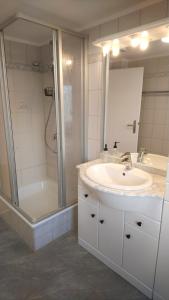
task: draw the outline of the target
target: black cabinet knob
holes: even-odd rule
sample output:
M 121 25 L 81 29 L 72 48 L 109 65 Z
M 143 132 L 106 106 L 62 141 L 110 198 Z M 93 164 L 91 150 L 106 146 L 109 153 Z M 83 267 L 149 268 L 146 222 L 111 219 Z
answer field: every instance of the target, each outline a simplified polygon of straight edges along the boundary
M 95 216 L 95 214 L 91 214 L 91 217 L 94 218 Z
M 131 238 L 131 235 L 130 234 L 126 234 L 126 238 L 129 239 Z
M 104 220 L 100 220 L 100 223 L 103 224 L 104 222 Z
M 140 227 L 142 226 L 142 223 L 143 222 L 139 221 L 135 223 Z
M 88 194 L 84 194 L 84 197 L 87 198 L 88 196 Z

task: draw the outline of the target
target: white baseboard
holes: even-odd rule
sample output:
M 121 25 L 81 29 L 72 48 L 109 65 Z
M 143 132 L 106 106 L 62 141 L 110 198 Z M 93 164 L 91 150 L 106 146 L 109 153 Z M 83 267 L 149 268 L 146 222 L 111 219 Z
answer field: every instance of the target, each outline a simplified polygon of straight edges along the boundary
M 126 280 L 134 286 L 145 295 L 149 298 L 152 299 L 152 290 L 143 283 L 127 272 L 126 270 L 119 266 L 114 263 L 95 248 L 90 245 L 85 241 L 79 238 L 79 244 L 96 257 L 100 260 L 110 268 L 117 273 Z M 164 299 L 160 298 L 156 298 L 156 300 L 166 300 Z

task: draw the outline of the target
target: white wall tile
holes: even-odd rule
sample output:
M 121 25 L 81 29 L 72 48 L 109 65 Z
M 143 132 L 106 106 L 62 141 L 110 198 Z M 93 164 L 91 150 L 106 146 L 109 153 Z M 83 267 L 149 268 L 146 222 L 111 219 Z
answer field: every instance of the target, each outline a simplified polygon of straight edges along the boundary
M 151 140 L 151 153 L 160 154 L 161 154 L 162 150 L 162 146 L 161 139 L 153 138 Z
M 102 64 L 101 62 L 97 62 L 95 63 L 89 64 L 89 90 L 97 90 L 102 89 L 102 81 L 101 83 L 102 77 Z
M 96 140 L 90 139 L 88 141 L 88 160 L 93 160 L 99 158 L 100 148 L 100 140 Z
M 94 115 L 90 115 L 88 121 L 89 122 L 88 127 L 88 135 L 89 139 L 99 139 L 100 137 L 100 130 L 99 117 Z
M 155 109 L 154 114 L 154 120 L 155 118 L 154 123 L 157 124 L 166 124 L 166 119 L 167 113 L 165 109 Z
M 90 90 L 89 93 L 89 115 L 100 115 L 101 111 L 101 103 L 102 91 L 98 90 Z
M 13 63 L 21 63 L 26 64 L 26 45 L 24 43 L 12 42 L 11 52 L 12 60 Z
M 154 117 L 154 109 L 146 109 L 148 110 L 144 110 L 143 113 L 143 122 L 146 123 L 153 123 L 155 115 Z

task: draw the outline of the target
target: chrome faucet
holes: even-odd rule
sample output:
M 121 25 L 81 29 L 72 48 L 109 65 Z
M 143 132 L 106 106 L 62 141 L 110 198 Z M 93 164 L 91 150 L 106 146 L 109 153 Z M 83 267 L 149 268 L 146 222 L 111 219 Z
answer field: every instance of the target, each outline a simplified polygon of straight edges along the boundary
M 141 147 L 143 148 L 140 148 L 140 150 L 138 154 L 137 162 L 142 163 L 143 161 L 144 156 L 147 152 L 145 148 Z
M 131 170 L 132 169 L 132 165 L 131 154 L 130 152 L 125 152 L 125 153 L 121 155 L 121 162 L 124 163 L 125 167 L 125 170 Z

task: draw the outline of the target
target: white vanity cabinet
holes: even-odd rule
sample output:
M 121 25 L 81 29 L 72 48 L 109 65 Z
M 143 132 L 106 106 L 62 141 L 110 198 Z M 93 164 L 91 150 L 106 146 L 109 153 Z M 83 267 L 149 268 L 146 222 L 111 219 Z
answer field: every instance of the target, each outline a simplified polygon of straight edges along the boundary
M 122 257 L 123 243 L 124 221 L 124 213 L 111 208 L 101 203 L 100 202 L 99 211 L 99 229 L 98 248 L 101 253 L 110 259 L 115 263 L 119 265 L 122 265 Z
M 83 240 L 90 244 L 92 246 L 96 248 L 98 247 L 98 229 L 99 209 L 99 204 L 98 200 L 94 198 L 91 191 L 90 191 L 82 185 L 79 185 L 78 192 L 79 197 L 78 204 L 78 234 L 81 238 Z
M 79 190 L 78 219 L 78 235 L 79 243 L 94 255 L 105 263 L 112 269 L 122 276 L 127 280 L 134 285 L 150 298 L 152 298 L 152 293 L 154 280 L 158 246 L 158 242 L 160 227 L 160 223 L 150 218 L 138 213 L 132 212 L 128 212 L 115 209 L 104 204 L 104 201 L 99 200 L 92 191 L 80 181 Z
M 158 245 L 158 241 L 154 238 L 146 233 L 140 230 L 135 228 L 128 224 L 126 224 L 125 227 L 124 243 L 123 260 L 123 265 L 124 269 L 134 276 L 142 282 L 148 287 L 153 288 L 156 261 Z
M 92 194 L 86 187 L 81 185 L 79 188 L 78 216 L 78 233 L 79 237 L 93 247 L 99 250 L 102 254 L 110 259 L 121 266 L 122 263 L 123 236 L 124 228 L 124 213 L 113 209 L 101 204 L 98 200 L 94 198 Z

